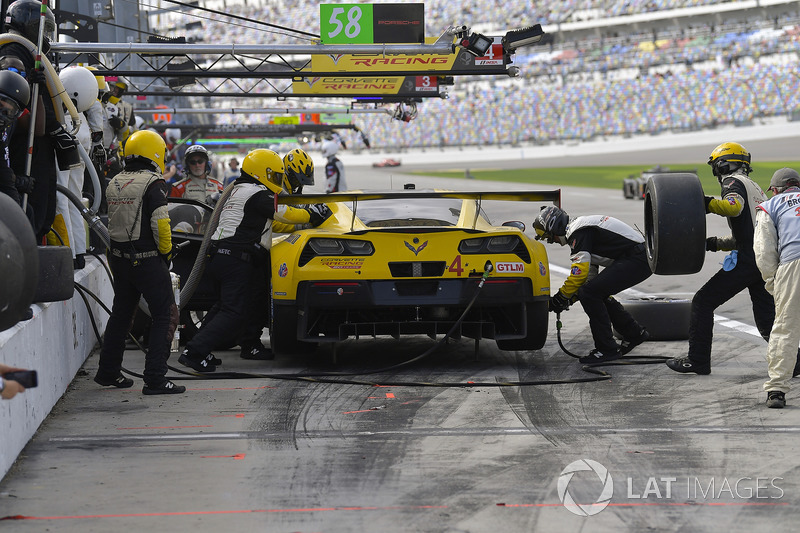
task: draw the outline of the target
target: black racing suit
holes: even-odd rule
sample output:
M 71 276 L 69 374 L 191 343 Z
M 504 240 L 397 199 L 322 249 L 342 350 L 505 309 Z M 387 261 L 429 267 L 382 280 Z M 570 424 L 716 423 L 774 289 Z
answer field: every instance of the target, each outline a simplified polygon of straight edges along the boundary
M 49 232 L 56 213 L 57 172 L 55 154 L 55 143 L 49 134 L 34 137 L 30 176 L 35 177 L 35 185 L 27 200 L 32 209 L 34 232 L 39 242 Z M 24 175 L 28 150 L 28 128 L 16 128 L 9 142 L 11 166 L 16 175 Z M 24 64 L 26 72 L 32 72 L 36 65 L 32 54 L 24 45 L 14 42 L 10 42 L 0 46 L 0 56 L 4 55 L 16 57 Z M 52 101 L 45 84 L 41 84 L 40 93 L 44 105 L 45 125 L 45 132 L 53 131 L 61 126 L 57 119 Z
M 688 357 L 698 367 L 710 367 L 711 352 L 715 309 L 745 289 L 749 290 L 756 325 L 762 337 L 768 341 L 775 316 L 774 298 L 765 290 L 765 283 L 757 266 L 753 249 L 755 210 L 758 204 L 767 199 L 761 188 L 744 173 L 735 173 L 723 177 L 721 181 L 721 199 L 712 199 L 706 211 L 727 217 L 733 235 L 723 238 L 717 238 L 717 250 L 737 250 L 737 261 L 735 267 L 727 271 L 721 268 L 695 295 L 692 302 Z
M 647 279 L 652 273 L 647 260 L 643 237 L 628 225 L 612 217 L 601 215 L 575 217 L 567 226 L 566 238 L 571 250 L 571 273 L 559 291 L 569 299 L 576 295 L 589 318 L 590 328 L 596 348 L 602 353 L 608 355 L 619 351 L 612 332 L 612 324 L 624 338 L 631 339 L 640 336 L 642 328 L 613 296 Z M 597 275 L 590 277 L 589 272 L 604 267 Z
M 166 382 L 167 363 L 170 353 L 170 346 L 178 320 L 178 310 L 174 298 L 166 257 L 172 249 L 169 217 L 166 198 L 169 189 L 160 174 L 149 170 L 121 172 L 110 181 L 106 191 L 111 242 L 109 261 L 114 277 L 114 296 L 112 312 L 107 324 L 99 362 L 98 379 L 110 381 L 119 376 L 125 347 L 125 341 L 141 296 L 147 301 L 152 320 L 148 349 L 145 360 L 144 380 L 147 387 L 158 388 Z
M 306 210 L 290 208 L 281 204 L 276 211 L 274 193 L 249 175 L 243 174 L 234 182 L 234 187 L 223 207 L 219 223 L 209 246 L 209 257 L 205 272 L 210 275 L 219 291 L 220 300 L 211 313 L 211 317 L 187 344 L 187 356 L 194 360 L 201 360 L 214 350 L 229 346 L 237 340 L 244 350 L 260 344 L 262 329 L 267 323 L 269 308 L 269 277 L 271 272 L 269 255 L 273 220 L 277 218 L 284 223 L 307 223 L 310 217 Z

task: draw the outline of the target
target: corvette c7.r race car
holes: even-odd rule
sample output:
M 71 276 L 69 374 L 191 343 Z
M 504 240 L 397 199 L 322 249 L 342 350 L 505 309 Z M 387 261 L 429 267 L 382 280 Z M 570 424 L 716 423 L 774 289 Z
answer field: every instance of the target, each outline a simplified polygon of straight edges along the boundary
M 453 330 L 452 336 L 495 340 L 502 350 L 538 349 L 544 345 L 547 336 L 550 281 L 548 258 L 543 244 L 527 236 L 520 221 L 493 226 L 480 206 L 483 200 L 510 200 L 560 203 L 560 191 L 488 192 L 456 192 L 409 190 L 378 193 L 338 193 L 327 195 L 279 196 L 279 204 L 326 203 L 334 213 L 319 227 L 296 232 L 273 242 L 270 342 L 275 353 L 293 354 L 312 350 L 317 343 L 341 341 L 348 338 L 421 334 L 435 338 Z

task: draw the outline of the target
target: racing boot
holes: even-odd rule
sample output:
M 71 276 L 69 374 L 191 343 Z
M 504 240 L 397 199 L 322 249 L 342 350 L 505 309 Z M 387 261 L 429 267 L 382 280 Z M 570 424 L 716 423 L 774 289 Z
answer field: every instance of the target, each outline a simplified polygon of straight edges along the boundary
M 628 339 L 624 339 L 620 344 L 619 353 L 624 356 L 629 353 L 637 346 L 650 339 L 650 335 L 646 328 L 642 327 L 639 332 L 638 336 Z
M 780 391 L 769 391 L 767 394 L 766 406 L 769 408 L 784 408 L 786 404 L 785 397 L 785 393 Z
M 205 373 L 214 372 L 217 366 L 210 363 L 207 357 L 197 355 L 190 353 L 188 349 L 185 349 L 177 361 L 183 365 L 191 368 L 197 372 Z
M 274 354 L 270 349 L 263 346 L 263 344 L 259 343 L 249 347 L 243 346 L 241 350 L 240 357 L 247 360 L 274 360 Z
M 608 362 L 613 360 L 620 359 L 622 355 L 619 350 L 612 352 L 608 353 L 604 353 L 597 349 L 594 349 L 590 351 L 589 355 L 579 358 L 580 363 L 585 364 L 591 364 Z
M 186 390 L 185 386 L 176 385 L 171 381 L 167 380 L 161 384 L 156 386 L 145 385 L 142 390 L 143 395 L 153 395 L 176 394 L 184 393 Z
M 710 366 L 703 366 L 693 362 L 688 356 L 683 358 L 676 358 L 670 359 L 665 362 L 668 367 L 673 370 L 680 373 L 695 373 L 699 375 L 707 375 L 711 373 Z

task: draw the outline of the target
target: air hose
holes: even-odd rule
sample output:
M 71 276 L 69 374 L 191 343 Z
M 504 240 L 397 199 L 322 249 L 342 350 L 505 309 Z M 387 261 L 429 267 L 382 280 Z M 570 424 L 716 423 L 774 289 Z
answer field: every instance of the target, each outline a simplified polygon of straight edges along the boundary
M 320 383 L 349 384 L 371 386 L 408 386 L 460 388 L 524 386 L 568 384 L 608 380 L 611 376 L 599 370 L 584 369 L 588 372 L 597 374 L 597 377 L 559 380 L 513 381 L 479 382 L 424 382 L 402 381 L 371 381 L 352 379 L 343 379 L 349 376 L 355 376 L 380 373 L 402 367 L 425 358 L 441 347 L 463 321 L 467 314 L 474 304 L 493 268 L 488 260 L 475 293 L 465 309 L 444 337 L 433 346 L 418 356 L 406 361 L 387 367 L 368 371 L 351 373 L 335 372 L 284 374 L 269 374 L 238 372 L 199 373 L 187 371 L 169 366 L 169 369 L 181 375 L 169 379 L 182 380 L 239 379 L 268 379 L 302 381 Z M 87 294 L 94 298 L 106 312 L 110 314 L 110 309 L 94 294 L 86 288 L 75 283 L 82 295 Z M 143 376 L 123 368 L 125 373 L 142 379 Z M 133 339 L 141 351 L 146 352 L 145 348 L 141 346 Z M 98 341 L 102 342 L 96 327 L 95 329 Z
M 659 364 L 669 359 L 669 357 L 663 356 L 622 356 L 621 358 L 606 362 L 585 364 L 582 368 L 584 371 L 593 373 L 602 372 L 598 370 L 593 370 L 597 367 L 602 366 L 643 365 L 641 364 Z M 580 359 L 580 356 L 569 351 L 563 343 L 561 335 L 562 323 L 560 317 L 561 312 L 557 312 L 556 315 L 557 340 L 560 347 L 564 353 L 573 358 Z

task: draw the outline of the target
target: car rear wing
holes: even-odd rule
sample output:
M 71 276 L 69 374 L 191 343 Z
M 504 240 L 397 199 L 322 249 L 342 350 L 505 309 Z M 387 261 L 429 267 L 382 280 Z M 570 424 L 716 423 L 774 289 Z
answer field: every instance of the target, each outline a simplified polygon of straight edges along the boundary
M 561 206 L 561 189 L 541 191 L 508 191 L 504 192 L 490 191 L 481 192 L 471 191 L 418 191 L 414 190 L 375 192 L 343 192 L 324 194 L 278 195 L 277 204 L 294 205 L 321 203 L 352 202 L 392 199 L 419 199 L 442 198 L 471 199 L 479 201 L 486 200 L 538 202 L 550 202 L 559 207 Z
M 541 191 L 508 191 L 504 192 L 490 191 L 422 191 L 414 190 L 392 191 L 358 192 L 341 192 L 326 194 L 276 195 L 276 204 L 293 205 L 324 203 L 353 202 L 351 225 L 351 232 L 356 216 L 358 201 L 397 199 L 401 200 L 418 199 L 447 198 L 466 200 L 476 200 L 478 204 L 473 223 L 474 229 L 480 210 L 482 200 L 541 202 L 551 202 L 559 208 L 561 204 L 561 189 Z
M 465 200 L 477 200 L 478 206 L 473 223 L 473 228 L 477 222 L 482 200 L 541 202 L 551 202 L 559 208 L 561 204 L 561 189 L 556 190 L 534 191 L 508 191 L 504 192 L 490 191 L 420 191 L 416 190 L 361 192 L 341 192 L 326 194 L 277 195 L 275 204 L 294 205 L 324 203 L 353 202 L 351 230 L 355 221 L 358 202 L 362 201 L 396 199 L 404 200 L 415 199 L 449 198 Z

